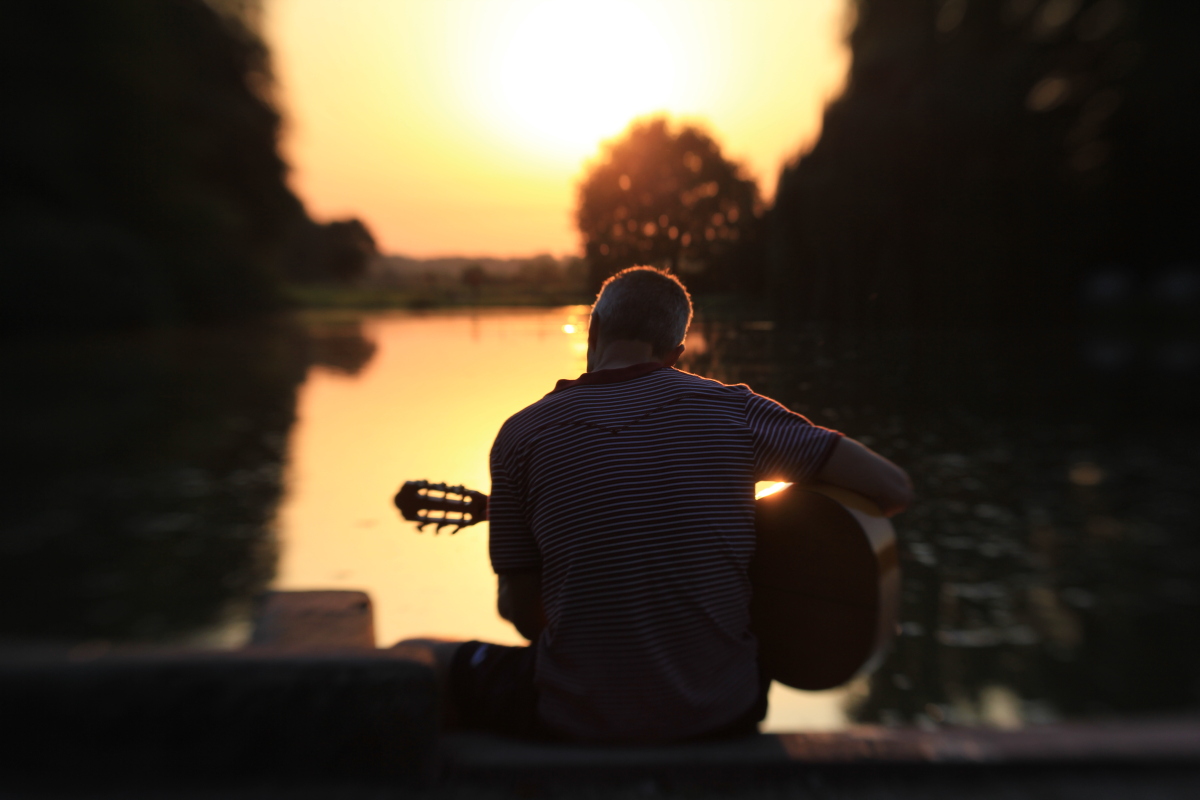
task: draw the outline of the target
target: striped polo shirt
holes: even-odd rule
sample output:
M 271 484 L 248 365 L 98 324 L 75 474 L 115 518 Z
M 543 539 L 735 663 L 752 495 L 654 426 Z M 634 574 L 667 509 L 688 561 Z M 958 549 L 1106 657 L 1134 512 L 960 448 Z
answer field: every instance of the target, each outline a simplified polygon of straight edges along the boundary
M 698 735 L 725 725 L 747 712 L 758 696 L 757 644 L 750 630 L 748 565 L 755 549 L 753 484 L 759 480 L 804 481 L 820 469 L 841 434 L 821 427 L 743 385 L 728 385 L 653 363 L 585 374 L 575 381 L 561 381 L 552 393 L 506 420 L 491 450 L 490 555 L 496 573 L 540 570 L 547 626 L 538 639 L 535 681 L 539 691 L 539 716 L 545 727 L 572 738 L 593 741 L 665 741 Z

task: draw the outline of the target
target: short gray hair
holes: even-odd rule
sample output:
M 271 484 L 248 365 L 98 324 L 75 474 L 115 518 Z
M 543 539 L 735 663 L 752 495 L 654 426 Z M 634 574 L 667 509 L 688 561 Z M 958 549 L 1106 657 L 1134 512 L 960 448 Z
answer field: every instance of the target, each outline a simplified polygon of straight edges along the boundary
M 666 271 L 644 266 L 623 269 L 605 281 L 593 306 L 591 324 L 598 327 L 597 336 L 602 341 L 628 340 L 650 343 L 654 356 L 665 356 L 684 340 L 692 318 L 692 305 L 690 295 L 678 278 Z

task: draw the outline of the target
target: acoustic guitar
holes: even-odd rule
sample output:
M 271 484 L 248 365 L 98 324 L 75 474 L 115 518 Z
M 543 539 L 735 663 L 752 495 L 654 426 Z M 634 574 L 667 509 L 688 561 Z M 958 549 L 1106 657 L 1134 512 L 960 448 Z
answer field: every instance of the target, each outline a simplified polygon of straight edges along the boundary
M 881 663 L 896 628 L 899 605 L 900 576 L 894 529 L 873 502 L 852 492 L 829 485 L 776 483 L 756 494 L 756 551 L 750 565 L 752 630 L 758 639 L 760 663 L 774 680 L 801 690 L 820 690 L 838 686 L 858 675 L 872 670 Z M 418 523 L 418 529 L 452 527 L 452 533 L 487 519 L 487 495 L 462 487 L 409 480 L 393 499 L 404 519 Z

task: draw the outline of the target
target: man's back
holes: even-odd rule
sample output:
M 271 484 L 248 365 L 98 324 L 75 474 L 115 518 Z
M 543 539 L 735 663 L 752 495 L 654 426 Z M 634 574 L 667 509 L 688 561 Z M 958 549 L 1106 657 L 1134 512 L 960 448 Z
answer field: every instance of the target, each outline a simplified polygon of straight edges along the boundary
M 741 386 L 729 386 L 656 365 L 595 372 L 567 384 L 507 421 L 492 450 L 491 553 L 497 572 L 540 570 L 547 626 L 537 642 L 538 712 L 544 726 L 575 738 L 597 740 L 665 740 L 704 734 L 737 718 L 754 703 L 758 690 L 756 644 L 749 630 L 749 583 L 745 572 L 754 550 L 753 483 L 768 478 L 803 480 L 818 471 L 839 437 Z

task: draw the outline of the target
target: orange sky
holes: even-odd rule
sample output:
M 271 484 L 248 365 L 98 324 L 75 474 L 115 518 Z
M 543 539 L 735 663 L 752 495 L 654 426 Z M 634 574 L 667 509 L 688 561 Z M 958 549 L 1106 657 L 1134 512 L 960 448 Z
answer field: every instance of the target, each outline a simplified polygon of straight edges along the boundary
M 272 50 L 286 123 L 283 148 L 292 169 L 292 185 L 318 220 L 358 215 L 370 226 L 384 251 L 415 256 L 568 254 L 579 252 L 579 240 L 572 221 L 577 185 L 588 160 L 598 155 L 600 142 L 620 132 L 635 117 L 664 110 L 677 119 L 701 122 L 770 196 L 781 165 L 817 136 L 824 104 L 840 89 L 849 59 L 843 43 L 845 0 L 267 0 L 264 34 Z

